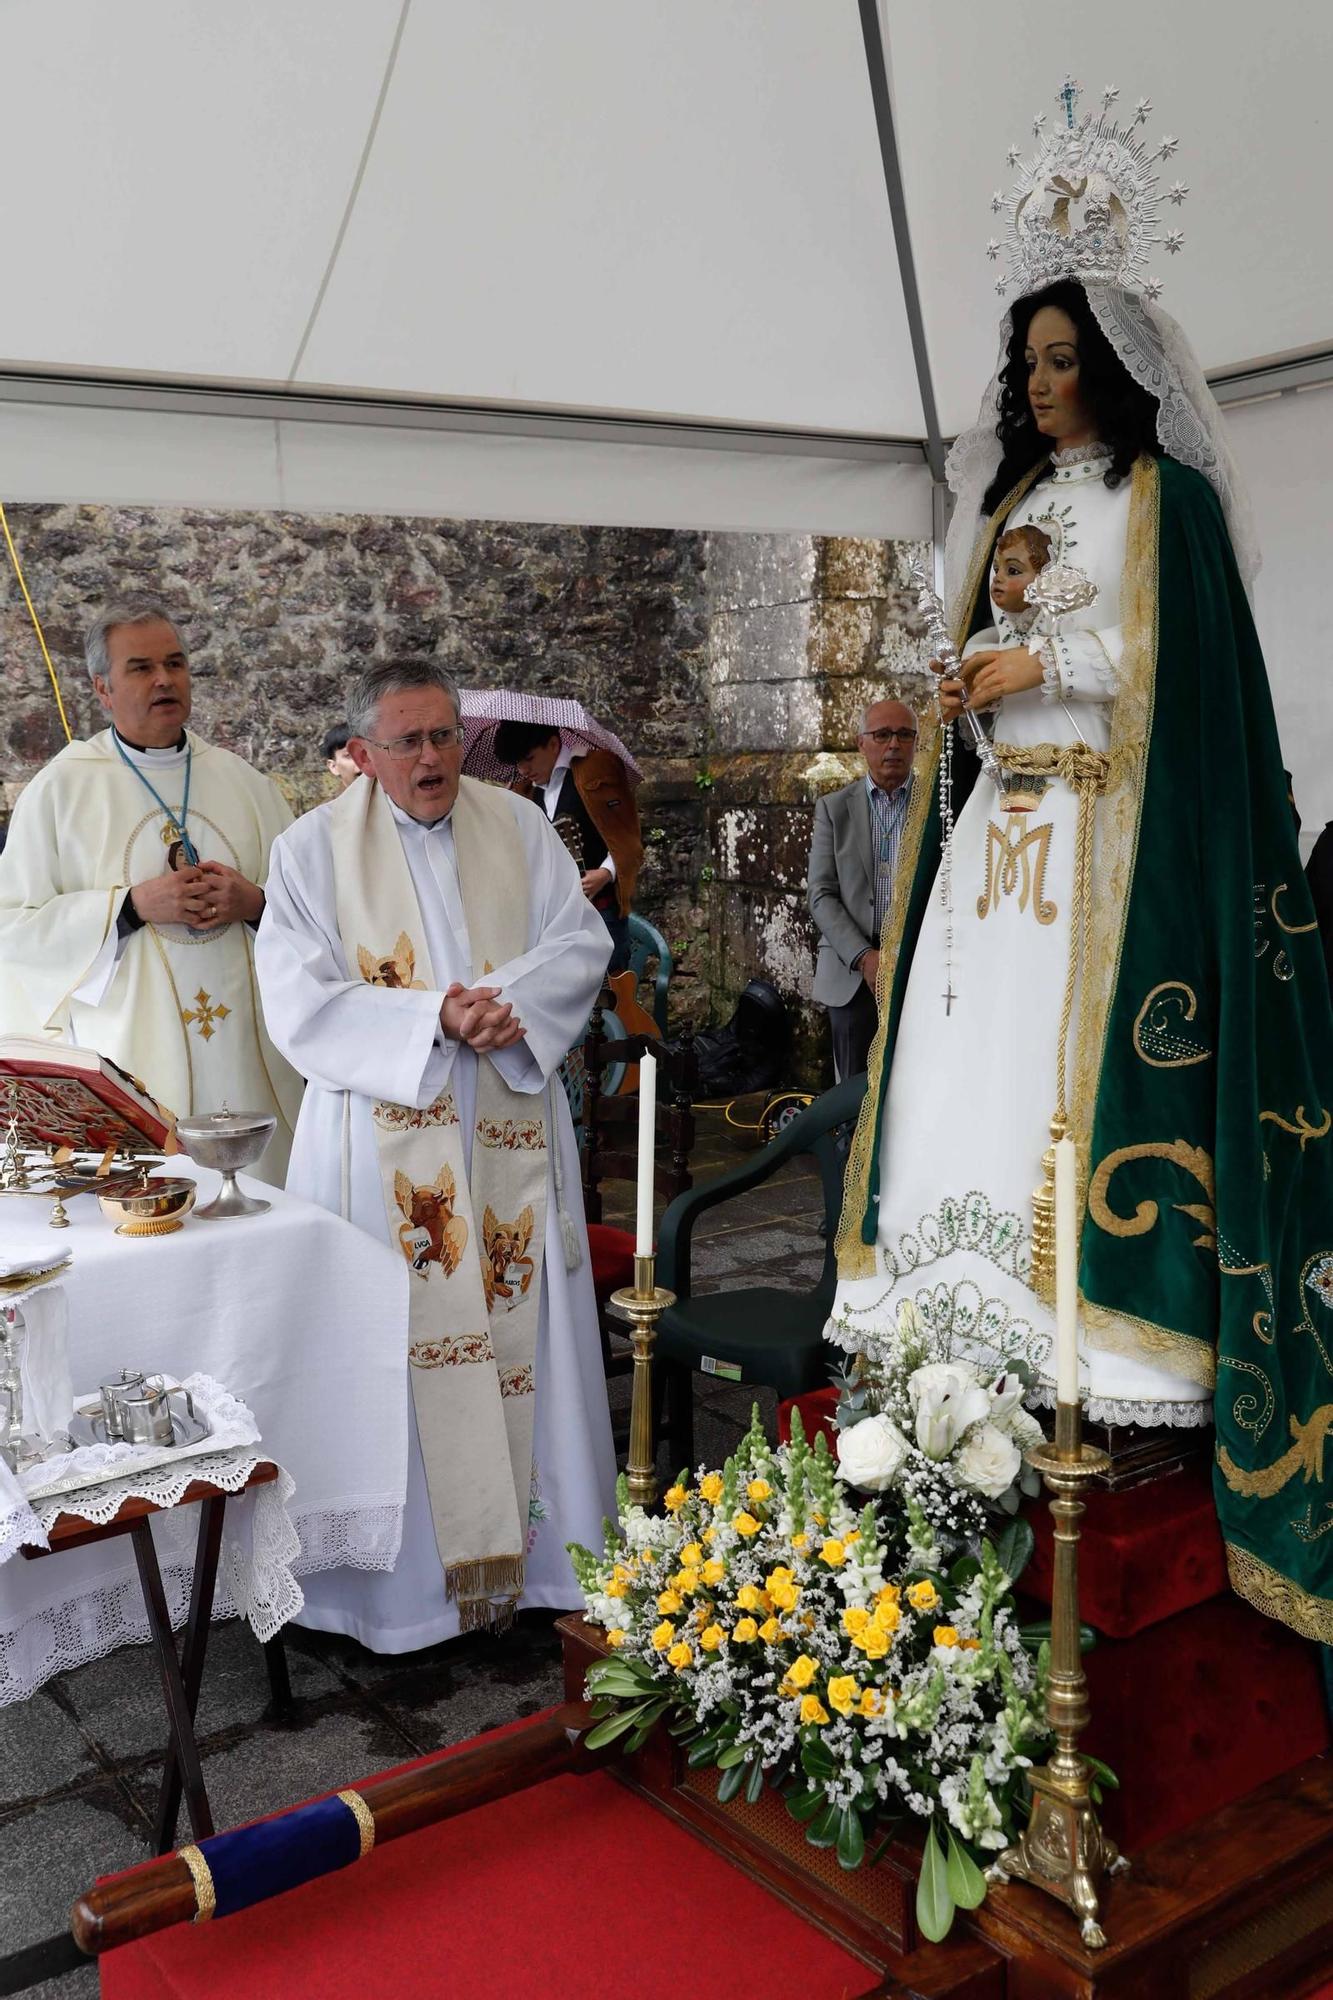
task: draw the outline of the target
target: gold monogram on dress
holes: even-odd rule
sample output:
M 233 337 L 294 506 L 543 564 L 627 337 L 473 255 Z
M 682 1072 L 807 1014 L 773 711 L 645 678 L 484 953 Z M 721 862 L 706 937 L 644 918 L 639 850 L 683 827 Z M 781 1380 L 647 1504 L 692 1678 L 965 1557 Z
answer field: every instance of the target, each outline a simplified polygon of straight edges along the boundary
M 1045 872 L 1052 829 L 1049 821 L 1020 832 L 1021 820 L 1008 818 L 1003 832 L 993 821 L 988 824 L 985 887 L 977 902 L 977 916 L 982 919 L 999 906 L 1000 898 L 1017 892 L 1019 912 L 1027 911 L 1030 901 L 1038 925 L 1051 925 L 1058 913 L 1057 905 L 1045 898 Z

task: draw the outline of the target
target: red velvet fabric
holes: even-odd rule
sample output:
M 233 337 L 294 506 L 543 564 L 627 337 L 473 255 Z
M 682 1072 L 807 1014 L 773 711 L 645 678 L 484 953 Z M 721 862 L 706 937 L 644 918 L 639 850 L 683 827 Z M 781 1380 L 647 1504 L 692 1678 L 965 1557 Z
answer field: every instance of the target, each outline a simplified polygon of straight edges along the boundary
M 778 1991 L 813 2000 L 847 2000 L 877 1987 L 877 1975 L 709 1848 L 605 1774 L 562 1777 L 378 1848 L 365 1861 L 226 1920 L 165 1931 L 102 1957 L 102 2000 L 236 2000 L 237 1995 L 282 1996 L 282 2000 L 366 2000 L 366 1996 L 399 1994 L 421 2000 L 493 2000 L 509 1994 L 559 1995 L 561 2000 L 676 2000 L 698 1991 L 726 1991 L 729 2000 L 771 2000 Z M 705 1913 L 726 1910 L 725 1936 L 711 1937 Z
M 777 1426 L 780 1444 L 790 1442 L 791 1410 L 799 1407 L 804 1432 L 808 1441 L 812 1443 L 817 1432 L 823 1429 L 832 1447 L 836 1444 L 836 1427 L 834 1420 L 838 1399 L 838 1389 L 830 1387 L 817 1390 L 780 1402 L 777 1411 Z
M 1133 1852 L 1244 1796 L 1268 1780 L 1328 1748 L 1330 1738 L 1316 1648 L 1284 1626 L 1263 1616 L 1228 1592 L 1122 1639 L 1103 1639 L 1084 1657 L 1093 1718 L 1081 1745 L 1114 1769 L 1122 1789 L 1107 1796 L 1102 1811 L 1109 1833 Z
M 587 1227 L 594 1289 L 598 1302 L 603 1303 L 615 1290 L 632 1285 L 634 1280 L 633 1260 L 635 1239 L 632 1232 L 600 1223 L 589 1223 Z

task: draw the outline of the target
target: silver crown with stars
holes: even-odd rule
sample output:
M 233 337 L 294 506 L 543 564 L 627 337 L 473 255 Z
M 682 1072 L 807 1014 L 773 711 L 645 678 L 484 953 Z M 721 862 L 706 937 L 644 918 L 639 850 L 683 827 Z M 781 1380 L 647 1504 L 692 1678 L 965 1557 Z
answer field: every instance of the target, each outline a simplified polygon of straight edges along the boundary
M 1161 282 L 1145 273 L 1153 245 L 1174 256 L 1184 245 L 1179 228 L 1159 229 L 1164 200 L 1178 208 L 1190 191 L 1180 179 L 1164 190 L 1156 168 L 1177 152 L 1179 140 L 1166 136 L 1151 153 L 1138 135 L 1153 110 L 1149 100 L 1140 98 L 1128 123 L 1118 122 L 1113 109 L 1119 94 L 1113 86 L 1102 91 L 1100 112 L 1076 115 L 1080 86 L 1070 77 L 1057 94 L 1064 118 L 1048 131 L 1046 114 L 1038 114 L 1031 126 L 1038 150 L 1024 163 L 1018 146 L 1008 149 L 1008 164 L 1020 171 L 1008 196 L 998 189 L 991 198 L 992 214 L 1007 212 L 1006 244 L 991 238 L 986 253 L 993 263 L 1005 252 L 1009 270 L 995 282 L 1001 297 L 1012 284 L 1022 295 L 1063 279 L 1099 281 L 1139 290 L 1151 300 L 1160 295 Z

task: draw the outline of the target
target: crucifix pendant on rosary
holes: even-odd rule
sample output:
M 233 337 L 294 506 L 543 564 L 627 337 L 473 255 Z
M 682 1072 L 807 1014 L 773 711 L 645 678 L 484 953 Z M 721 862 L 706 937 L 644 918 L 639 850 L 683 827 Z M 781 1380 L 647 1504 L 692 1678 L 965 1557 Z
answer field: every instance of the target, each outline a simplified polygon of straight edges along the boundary
M 945 1000 L 946 1004 L 946 1015 L 951 1015 L 952 1001 L 958 997 L 952 989 L 951 980 L 946 980 L 946 989 L 942 996 Z

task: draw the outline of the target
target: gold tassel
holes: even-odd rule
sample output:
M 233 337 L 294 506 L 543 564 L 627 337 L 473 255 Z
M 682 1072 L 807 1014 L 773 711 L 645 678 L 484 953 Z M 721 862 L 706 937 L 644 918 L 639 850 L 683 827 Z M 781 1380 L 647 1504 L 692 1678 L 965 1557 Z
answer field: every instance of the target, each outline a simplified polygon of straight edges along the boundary
M 460 1632 L 485 1630 L 502 1633 L 512 1626 L 525 1575 L 525 1565 L 523 1556 L 497 1556 L 468 1560 L 445 1569 L 446 1599 L 458 1605 Z
M 1055 1143 L 1066 1134 L 1066 1120 L 1057 1113 L 1050 1123 L 1051 1144 L 1042 1157 L 1042 1181 L 1033 1194 L 1033 1219 L 1030 1282 L 1033 1290 L 1044 1303 L 1053 1308 L 1055 1301 Z

